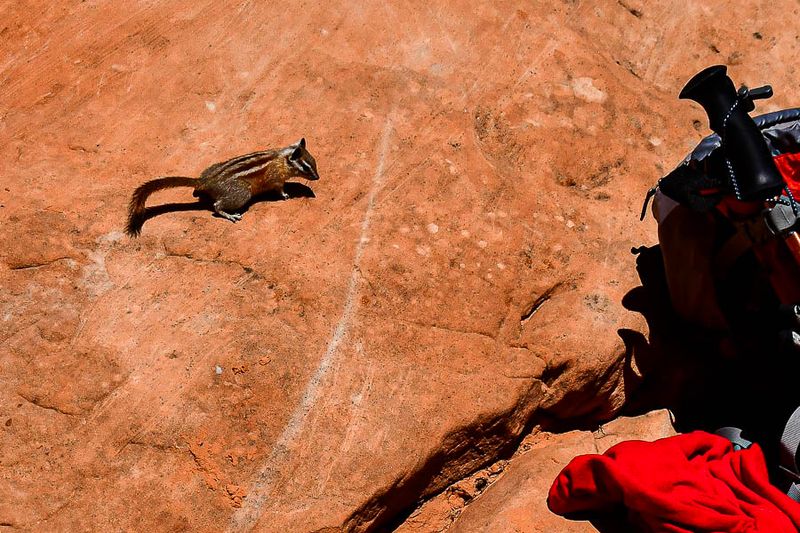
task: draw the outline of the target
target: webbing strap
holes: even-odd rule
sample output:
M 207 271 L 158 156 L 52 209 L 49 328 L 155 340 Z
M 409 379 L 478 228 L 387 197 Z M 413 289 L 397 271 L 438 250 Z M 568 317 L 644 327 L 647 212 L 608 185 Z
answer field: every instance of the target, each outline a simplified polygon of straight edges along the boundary
M 791 416 L 788 421 L 783 432 L 780 443 L 780 460 L 781 466 L 795 474 L 800 473 L 797 462 L 798 449 L 800 449 L 800 407 L 798 407 Z
M 796 502 L 800 503 L 800 485 L 797 483 L 792 483 L 792 484 L 787 492 L 787 494 L 790 498 Z
M 741 436 L 742 431 L 740 428 L 732 427 L 723 427 L 716 430 L 714 433 L 729 440 L 734 446 L 734 450 L 748 449 L 752 444 L 752 442 L 745 439 Z

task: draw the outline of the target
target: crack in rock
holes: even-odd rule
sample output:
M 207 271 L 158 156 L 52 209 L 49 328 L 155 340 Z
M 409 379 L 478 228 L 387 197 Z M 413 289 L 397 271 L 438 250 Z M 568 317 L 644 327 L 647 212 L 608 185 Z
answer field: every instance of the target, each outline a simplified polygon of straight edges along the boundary
M 371 498 L 350 516 L 343 526 L 342 530 L 359 532 L 396 529 L 421 505 L 459 482 L 469 478 L 483 469 L 490 468 L 518 446 L 519 441 L 527 432 L 525 428 L 531 427 L 538 403 L 536 397 L 542 393 L 542 384 L 537 379 L 519 399 L 515 405 L 506 411 L 484 419 L 477 420 L 444 436 L 439 446 L 420 464 L 411 471 L 401 475 L 389 486 L 373 494 Z
M 254 272 L 253 268 L 245 265 L 235 260 L 229 259 L 215 259 L 197 258 L 189 253 L 182 254 L 184 253 L 170 252 L 168 251 L 164 253 L 164 257 L 172 257 L 185 259 L 200 264 L 207 264 L 232 265 L 237 266 L 242 269 L 245 273 L 250 274 Z
M 25 400 L 33 405 L 42 409 L 51 410 L 64 415 L 73 417 L 82 414 L 82 411 L 78 410 L 79 411 L 73 412 L 69 411 L 54 405 L 50 405 L 44 402 L 36 396 L 27 396 L 23 393 L 17 392 L 18 395 Z
M 39 262 L 35 262 L 19 264 L 8 264 L 10 271 L 21 271 L 38 269 L 44 267 L 48 266 L 61 261 L 68 261 L 77 262 L 72 258 L 67 256 L 63 256 L 51 260 Z
M 402 323 L 426 329 L 433 329 L 453 333 L 465 335 L 476 335 L 495 341 L 497 340 L 497 335 L 494 335 L 477 331 L 464 330 L 433 324 L 429 324 L 412 321 L 411 320 L 397 319 Z
M 525 312 L 523 312 L 520 318 L 520 323 L 523 325 L 539 311 L 543 305 L 551 299 L 562 286 L 565 282 L 559 281 L 547 289 L 541 294 L 527 307 Z

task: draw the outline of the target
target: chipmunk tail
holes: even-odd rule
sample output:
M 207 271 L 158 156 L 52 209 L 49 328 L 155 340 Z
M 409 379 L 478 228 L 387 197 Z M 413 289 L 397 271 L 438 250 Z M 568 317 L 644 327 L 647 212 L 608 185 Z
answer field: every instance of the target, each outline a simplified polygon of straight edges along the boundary
M 145 203 L 148 197 L 155 192 L 163 189 L 179 187 L 195 187 L 197 180 L 196 178 L 176 176 L 158 178 L 147 182 L 138 187 L 134 192 L 129 203 L 128 212 L 128 216 L 125 231 L 130 237 L 136 237 L 140 235 L 142 227 L 147 218 Z

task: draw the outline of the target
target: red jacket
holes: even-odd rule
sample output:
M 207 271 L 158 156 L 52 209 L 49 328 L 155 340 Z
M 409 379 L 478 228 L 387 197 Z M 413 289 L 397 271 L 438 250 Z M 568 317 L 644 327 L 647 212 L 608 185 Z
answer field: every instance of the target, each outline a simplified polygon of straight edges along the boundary
M 553 512 L 562 515 L 595 511 L 611 511 L 621 506 L 627 507 L 631 522 L 639 525 L 644 531 L 694 533 L 700 532 L 763 533 L 792 533 L 800 531 L 800 505 L 770 484 L 763 455 L 757 445 L 741 451 L 734 451 L 731 443 L 723 437 L 699 431 L 650 442 L 634 441 L 624 442 L 612 447 L 604 455 L 585 455 L 574 458 L 557 477 L 549 491 L 548 506 Z

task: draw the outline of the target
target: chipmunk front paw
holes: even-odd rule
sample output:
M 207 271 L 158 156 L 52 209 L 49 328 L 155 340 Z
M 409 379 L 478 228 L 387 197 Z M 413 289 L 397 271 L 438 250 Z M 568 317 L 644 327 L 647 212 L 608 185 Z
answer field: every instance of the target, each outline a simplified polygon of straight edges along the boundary
M 222 217 L 230 221 L 235 223 L 241 220 L 242 218 L 242 214 L 236 213 L 227 213 L 223 211 L 217 211 L 217 215 L 218 214 Z

